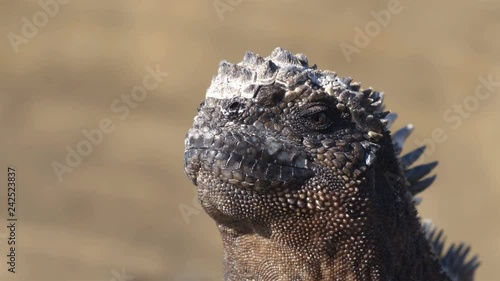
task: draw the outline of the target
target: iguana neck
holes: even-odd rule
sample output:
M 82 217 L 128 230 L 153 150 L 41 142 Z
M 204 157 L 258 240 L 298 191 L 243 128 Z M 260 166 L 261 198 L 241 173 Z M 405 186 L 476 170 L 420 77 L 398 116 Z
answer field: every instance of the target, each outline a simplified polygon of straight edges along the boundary
M 372 220 L 377 224 L 378 233 L 375 239 L 382 257 L 384 270 L 387 275 L 387 280 L 449 280 L 441 270 L 438 258 L 432 251 L 430 245 L 425 236 L 414 204 L 412 195 L 408 192 L 406 178 L 397 159 L 391 155 L 395 155 L 394 148 L 389 138 L 385 137 L 381 140 L 381 148 L 377 153 L 378 163 L 372 171 L 374 180 L 373 184 L 375 193 L 373 197 L 373 214 L 377 219 Z
M 356 245 L 356 247 L 366 247 L 360 252 L 373 254 L 368 258 L 350 256 L 349 237 L 340 237 L 338 241 L 323 241 L 322 236 L 322 229 L 307 229 L 307 224 L 301 224 L 299 217 L 293 222 L 288 221 L 287 225 L 296 225 L 296 228 L 282 228 L 284 221 L 272 226 L 265 227 L 271 229 L 270 233 L 261 233 L 255 229 L 244 227 L 245 223 L 225 224 L 218 224 L 223 240 L 225 281 L 244 280 L 335 280 L 335 273 L 343 272 L 344 280 L 365 281 L 409 280 L 448 280 L 440 270 L 439 262 L 431 250 L 420 227 L 416 211 L 411 201 L 411 196 L 402 185 L 406 183 L 399 170 L 399 165 L 395 160 L 383 159 L 384 166 L 375 166 L 367 172 L 368 181 L 361 186 L 374 192 L 371 209 L 375 224 L 366 229 L 371 236 L 365 245 Z M 391 144 L 381 146 L 392 151 L 379 151 L 380 158 L 393 153 Z M 304 239 L 305 234 L 309 239 Z
M 325 249 L 320 249 L 307 245 L 298 249 L 281 242 L 278 237 L 267 238 L 255 233 L 241 234 L 234 231 L 223 226 L 219 226 L 223 238 L 224 258 L 224 265 L 225 281 L 256 280 L 271 280 L 275 281 L 296 280 L 330 280 L 329 276 L 332 276 L 335 262 L 334 258 L 330 257 L 326 254 Z M 320 279 L 316 278 L 320 275 Z

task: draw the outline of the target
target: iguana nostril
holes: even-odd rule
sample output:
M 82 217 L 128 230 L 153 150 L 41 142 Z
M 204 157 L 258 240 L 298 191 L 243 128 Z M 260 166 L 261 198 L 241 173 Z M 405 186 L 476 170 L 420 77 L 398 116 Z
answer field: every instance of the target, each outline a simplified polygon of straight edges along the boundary
M 238 102 L 234 102 L 232 103 L 228 106 L 228 110 L 232 112 L 236 112 L 238 111 L 240 107 L 240 103 Z
M 242 113 L 243 108 L 243 104 L 241 102 L 237 101 L 232 101 L 234 102 L 230 102 L 224 106 L 221 107 L 221 110 L 223 114 L 227 117 L 234 117 L 238 114 Z

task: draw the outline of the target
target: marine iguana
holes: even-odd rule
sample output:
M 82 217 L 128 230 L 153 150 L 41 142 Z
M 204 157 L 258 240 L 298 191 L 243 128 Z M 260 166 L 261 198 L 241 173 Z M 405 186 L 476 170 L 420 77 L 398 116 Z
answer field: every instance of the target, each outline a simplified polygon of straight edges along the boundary
M 222 61 L 201 105 L 185 140 L 185 173 L 196 186 L 199 199 L 205 211 L 215 222 L 222 236 L 224 256 L 224 276 L 225 281 L 256 280 L 262 281 L 293 280 L 371 280 L 376 281 L 438 280 L 471 281 L 478 265 L 477 256 L 467 260 L 469 247 L 461 244 L 444 251 L 443 233 L 431 225 L 421 223 L 417 213 L 415 195 L 431 185 L 436 176 L 426 177 L 438 162 L 410 167 L 424 152 L 425 147 L 418 148 L 400 157 L 403 145 L 413 128 L 409 125 L 392 133 L 389 129 L 397 115 L 384 110 L 383 93 L 370 89 L 364 89 L 350 78 L 338 76 L 335 72 L 318 70 L 316 65 L 309 66 L 307 56 L 277 48 L 266 58 L 248 51 L 242 62 L 235 64 Z

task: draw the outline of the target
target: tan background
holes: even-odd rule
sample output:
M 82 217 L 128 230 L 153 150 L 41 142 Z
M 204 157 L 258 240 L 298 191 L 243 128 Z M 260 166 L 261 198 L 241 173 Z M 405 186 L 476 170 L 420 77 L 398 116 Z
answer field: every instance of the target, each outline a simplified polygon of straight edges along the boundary
M 439 177 L 433 188 L 424 193 L 424 202 L 420 207 L 421 214 L 445 229 L 450 240 L 470 243 L 482 260 L 477 280 L 499 280 L 500 244 L 500 161 L 499 139 L 500 101 L 498 84 L 455 131 L 443 117 L 445 111 L 470 99 L 481 77 L 500 77 L 500 1 L 401 1 L 402 13 L 393 14 L 390 22 L 347 62 L 339 46 L 342 41 L 354 45 L 355 27 L 363 29 L 373 18 L 370 12 L 387 9 L 388 1 L 354 1 L 337 5 L 330 1 L 283 0 L 279 1 L 131 1 L 75 0 L 59 6 L 59 11 L 16 51 L 8 37 L 9 32 L 22 36 L 23 16 L 33 23 L 33 16 L 42 10 L 37 1 L 0 1 L 0 176 L 0 280 L 117 280 L 123 269 L 136 280 L 222 280 L 221 245 L 214 223 L 192 202 L 196 192 L 183 173 L 183 139 L 220 59 L 239 62 L 248 49 L 266 56 L 277 46 L 307 54 L 310 62 L 386 92 L 388 108 L 400 114 L 398 126 L 411 121 L 417 128 L 409 142 L 409 147 L 417 147 L 415 141 L 428 139 L 435 128 L 443 128 L 447 137 L 426 159 L 441 161 L 437 169 Z M 7 272 L 5 230 L 6 165 L 15 165 L 18 170 L 18 262 L 16 275 Z M 60 183 L 51 165 L 54 161 L 65 163 L 66 145 L 74 148 L 85 139 L 81 131 L 95 129 L 103 118 L 111 119 L 116 128 L 70 173 L 65 173 Z M 121 121 L 111 109 L 112 102 L 142 83 L 146 66 L 157 66 L 170 75 Z M 227 3 L 234 6 L 219 17 L 213 3 Z M 181 214 L 180 208 L 196 211 L 186 221 Z

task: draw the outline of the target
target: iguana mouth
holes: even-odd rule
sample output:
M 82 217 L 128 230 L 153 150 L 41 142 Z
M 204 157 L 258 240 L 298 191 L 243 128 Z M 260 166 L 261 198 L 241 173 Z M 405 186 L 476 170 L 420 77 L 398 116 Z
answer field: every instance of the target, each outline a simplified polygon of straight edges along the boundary
M 314 176 L 310 159 L 306 154 L 293 147 L 287 147 L 280 142 L 248 135 L 233 133 L 215 136 L 208 134 L 203 134 L 193 131 L 188 134 L 185 153 L 185 171 L 192 182 L 197 186 L 197 180 L 200 170 L 210 172 L 224 182 L 244 188 L 251 188 L 259 191 L 270 188 L 293 187 Z

